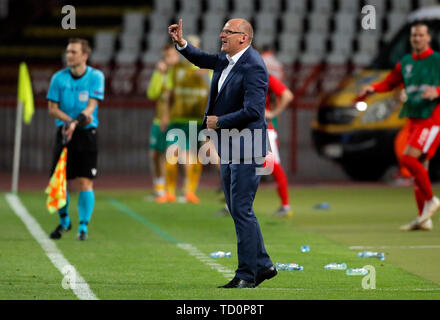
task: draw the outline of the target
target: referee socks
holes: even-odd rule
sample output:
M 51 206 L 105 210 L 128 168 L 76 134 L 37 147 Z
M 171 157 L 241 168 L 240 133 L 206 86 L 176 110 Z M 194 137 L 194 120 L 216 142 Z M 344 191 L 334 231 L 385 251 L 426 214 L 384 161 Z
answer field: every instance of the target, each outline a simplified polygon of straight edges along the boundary
M 93 190 L 89 190 L 87 191 L 82 191 L 79 193 L 78 206 L 79 219 L 80 223 L 79 227 L 78 232 L 82 232 L 87 233 L 88 229 L 87 226 L 91 218 L 93 212 L 95 201 L 94 191 Z
M 60 209 L 58 211 L 59 216 L 60 220 L 60 225 L 65 229 L 69 227 L 70 223 L 70 219 L 68 213 L 68 208 L 70 201 L 70 197 L 68 192 L 66 192 L 66 205 Z

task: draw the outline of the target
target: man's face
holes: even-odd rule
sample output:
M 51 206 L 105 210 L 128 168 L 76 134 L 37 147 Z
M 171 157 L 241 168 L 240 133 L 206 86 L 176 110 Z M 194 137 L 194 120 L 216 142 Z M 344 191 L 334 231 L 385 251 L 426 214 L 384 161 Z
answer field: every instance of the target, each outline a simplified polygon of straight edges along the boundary
M 163 51 L 163 58 L 165 63 L 169 66 L 171 66 L 177 64 L 179 60 L 179 54 L 176 50 L 175 48 L 170 48 Z
M 411 44 L 412 49 L 417 52 L 422 52 L 427 49 L 431 40 L 431 37 L 428 32 L 428 28 L 426 26 L 420 25 L 422 26 L 415 26 L 411 28 L 410 42 Z
M 242 49 L 244 43 L 247 35 L 239 29 L 239 22 L 234 20 L 230 20 L 225 24 L 221 33 L 220 32 L 220 37 L 222 42 L 221 47 L 221 51 L 231 56 L 238 52 Z
M 73 67 L 86 63 L 88 56 L 88 54 L 84 53 L 82 50 L 82 45 L 79 43 L 71 43 L 67 45 L 66 56 L 67 64 L 69 67 Z

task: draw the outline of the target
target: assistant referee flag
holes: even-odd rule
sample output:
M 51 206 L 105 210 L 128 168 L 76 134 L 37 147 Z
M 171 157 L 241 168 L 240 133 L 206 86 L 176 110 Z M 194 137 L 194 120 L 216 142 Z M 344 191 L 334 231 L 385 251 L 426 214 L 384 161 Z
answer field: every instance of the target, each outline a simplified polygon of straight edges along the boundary
M 30 124 L 32 117 L 34 113 L 34 101 L 31 82 L 28 70 L 26 63 L 22 62 L 19 67 L 18 88 L 18 100 L 23 103 L 23 120 L 26 124 Z

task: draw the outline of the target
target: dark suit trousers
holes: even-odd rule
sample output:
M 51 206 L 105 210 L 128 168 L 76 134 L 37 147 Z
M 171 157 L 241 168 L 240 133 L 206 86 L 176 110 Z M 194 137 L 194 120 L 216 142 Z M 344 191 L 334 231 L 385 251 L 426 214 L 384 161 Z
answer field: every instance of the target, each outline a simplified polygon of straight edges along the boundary
M 256 167 L 262 165 L 250 164 L 221 164 L 221 175 L 226 201 L 235 225 L 237 241 L 238 267 L 236 271 L 236 277 L 248 281 L 255 281 L 256 274 L 262 269 L 267 268 L 273 265 L 271 260 L 265 249 L 264 243 L 258 222 L 253 210 L 253 203 L 261 177 L 255 174 Z

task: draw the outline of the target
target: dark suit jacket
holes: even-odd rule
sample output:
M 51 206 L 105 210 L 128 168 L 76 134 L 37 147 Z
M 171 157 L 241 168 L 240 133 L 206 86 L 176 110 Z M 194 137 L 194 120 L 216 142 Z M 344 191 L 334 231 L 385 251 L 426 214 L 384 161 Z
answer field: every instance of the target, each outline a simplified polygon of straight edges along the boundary
M 221 129 L 236 129 L 243 133 L 250 133 L 252 140 L 252 154 L 255 154 L 254 149 L 257 147 L 256 156 L 266 156 L 266 136 L 267 124 L 265 118 L 265 108 L 266 96 L 268 88 L 268 74 L 264 62 L 258 52 L 250 46 L 236 63 L 225 80 L 219 93 L 218 90 L 218 84 L 222 71 L 228 66 L 229 62 L 225 53 L 211 54 L 202 51 L 194 47 L 188 42 L 187 47 L 179 52 L 187 59 L 198 67 L 214 70 L 208 103 L 205 111 L 202 128 L 206 128 L 206 118 L 209 114 L 218 116 L 218 127 L 217 131 L 219 138 L 218 152 L 221 157 Z M 247 158 L 244 154 L 244 150 L 249 148 L 246 142 L 241 139 L 240 148 L 240 159 Z M 238 146 L 229 139 L 229 158 Z M 262 134 L 262 139 L 258 138 Z M 256 146 L 256 142 L 261 145 Z M 262 154 L 259 153 L 261 149 Z

